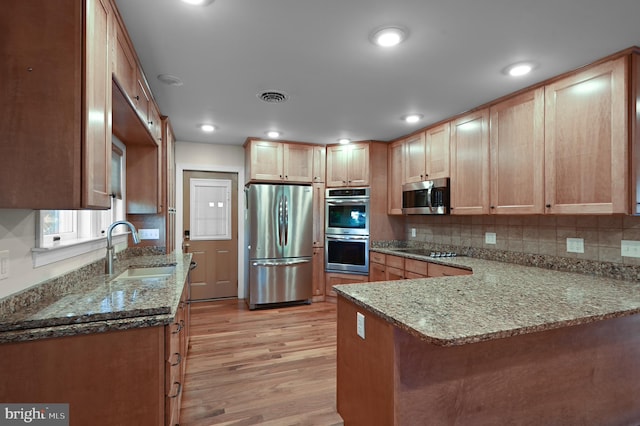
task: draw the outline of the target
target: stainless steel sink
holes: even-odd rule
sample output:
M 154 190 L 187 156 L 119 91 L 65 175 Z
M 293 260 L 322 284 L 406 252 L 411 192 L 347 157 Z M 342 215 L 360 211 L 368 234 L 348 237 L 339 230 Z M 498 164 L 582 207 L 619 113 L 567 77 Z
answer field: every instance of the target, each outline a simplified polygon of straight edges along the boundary
M 175 272 L 175 265 L 170 266 L 150 267 L 140 267 L 130 268 L 126 270 L 113 279 L 115 280 L 130 279 L 160 278 L 170 276 Z

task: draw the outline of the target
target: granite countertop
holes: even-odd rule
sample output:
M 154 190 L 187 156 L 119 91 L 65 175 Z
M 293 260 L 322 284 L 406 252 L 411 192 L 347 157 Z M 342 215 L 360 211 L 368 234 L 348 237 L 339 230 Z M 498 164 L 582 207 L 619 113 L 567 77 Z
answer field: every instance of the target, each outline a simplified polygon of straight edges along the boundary
M 48 337 L 56 337 L 132 328 L 170 324 L 175 316 L 186 280 L 191 260 L 191 254 L 138 256 L 117 263 L 114 275 L 101 274 L 88 277 L 71 284 L 66 293 L 52 300 L 38 297 L 36 288 L 29 289 L 17 295 L 9 296 L 13 300 L 4 300 L 4 309 L 0 310 L 0 343 L 31 340 Z M 171 266 L 176 265 L 172 275 L 162 277 L 126 279 L 114 279 L 118 274 L 131 267 Z
M 472 270 L 473 274 L 450 277 L 417 279 L 333 286 L 338 294 L 419 338 L 441 346 L 454 346 L 592 322 L 640 313 L 640 282 L 619 280 L 525 266 L 461 256 L 435 259 L 391 249 L 371 249 L 378 252 L 412 258 Z

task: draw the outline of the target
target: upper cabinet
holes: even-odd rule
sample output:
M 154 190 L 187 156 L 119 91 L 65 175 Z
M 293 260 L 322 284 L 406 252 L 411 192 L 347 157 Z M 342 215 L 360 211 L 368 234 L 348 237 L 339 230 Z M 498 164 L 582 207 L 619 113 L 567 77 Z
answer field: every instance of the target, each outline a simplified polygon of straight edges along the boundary
M 451 214 L 487 214 L 489 210 L 489 109 L 483 109 L 459 118 L 452 122 L 451 127 Z
M 4 4 L 0 20 L 3 41 L 0 45 L 0 78 L 4 88 L 0 104 L 0 133 L 4 141 L 0 144 L 0 180 L 4 184 L 0 194 L 0 208 L 53 209 L 110 208 L 111 111 L 112 105 L 111 79 L 115 38 L 114 13 L 107 0 L 95 0 L 54 2 L 42 0 L 36 2 L 12 1 Z
M 326 187 L 369 186 L 369 142 L 363 142 L 344 145 L 333 145 L 327 147 L 326 157 Z
M 540 87 L 509 99 L 492 106 L 490 110 L 490 149 L 491 159 L 490 180 L 491 184 L 490 201 L 490 213 L 501 214 L 544 214 L 544 88 Z
M 326 147 L 322 146 L 313 146 L 313 183 L 325 183 L 326 158 Z
M 628 115 L 629 110 L 627 76 L 627 56 L 588 68 L 583 71 L 545 86 L 545 170 L 546 174 L 545 197 L 546 212 L 560 214 L 608 214 L 629 212 Z
M 402 215 L 402 186 L 404 182 L 405 158 L 406 140 L 401 140 L 391 143 L 388 147 L 388 187 L 387 194 L 388 198 L 387 202 L 389 215 Z
M 247 172 L 248 181 L 284 182 L 289 183 L 312 183 L 313 179 L 314 155 L 314 146 L 300 143 L 276 142 L 248 139 L 245 145 L 245 165 Z
M 450 123 L 444 123 L 407 138 L 405 142 L 405 183 L 416 182 L 450 177 Z

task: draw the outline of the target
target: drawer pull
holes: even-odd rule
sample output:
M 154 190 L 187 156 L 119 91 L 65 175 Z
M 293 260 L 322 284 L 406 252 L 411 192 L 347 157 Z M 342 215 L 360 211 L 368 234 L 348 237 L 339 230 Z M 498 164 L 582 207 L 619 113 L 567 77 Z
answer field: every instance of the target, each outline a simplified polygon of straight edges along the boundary
M 180 395 L 181 391 L 181 387 L 182 387 L 181 383 L 176 381 L 172 384 L 175 385 L 177 384 L 178 386 L 176 393 L 173 395 L 166 395 L 170 398 L 175 398 Z
M 175 354 L 174 352 L 174 356 L 177 356 L 177 360 L 174 362 L 169 364 L 172 366 L 176 366 L 180 364 L 182 360 L 182 357 L 180 353 L 176 352 Z
M 181 319 L 180 323 L 175 323 L 173 324 L 177 326 L 177 329 L 171 333 L 173 334 L 177 334 L 182 330 L 184 322 Z

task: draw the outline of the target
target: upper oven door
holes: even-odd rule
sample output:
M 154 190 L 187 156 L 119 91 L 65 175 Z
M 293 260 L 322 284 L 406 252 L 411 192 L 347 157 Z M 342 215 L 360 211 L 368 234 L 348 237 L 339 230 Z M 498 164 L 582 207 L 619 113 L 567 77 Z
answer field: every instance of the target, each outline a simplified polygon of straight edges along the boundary
M 352 235 L 369 235 L 369 199 L 326 199 L 325 221 L 327 234 Z

